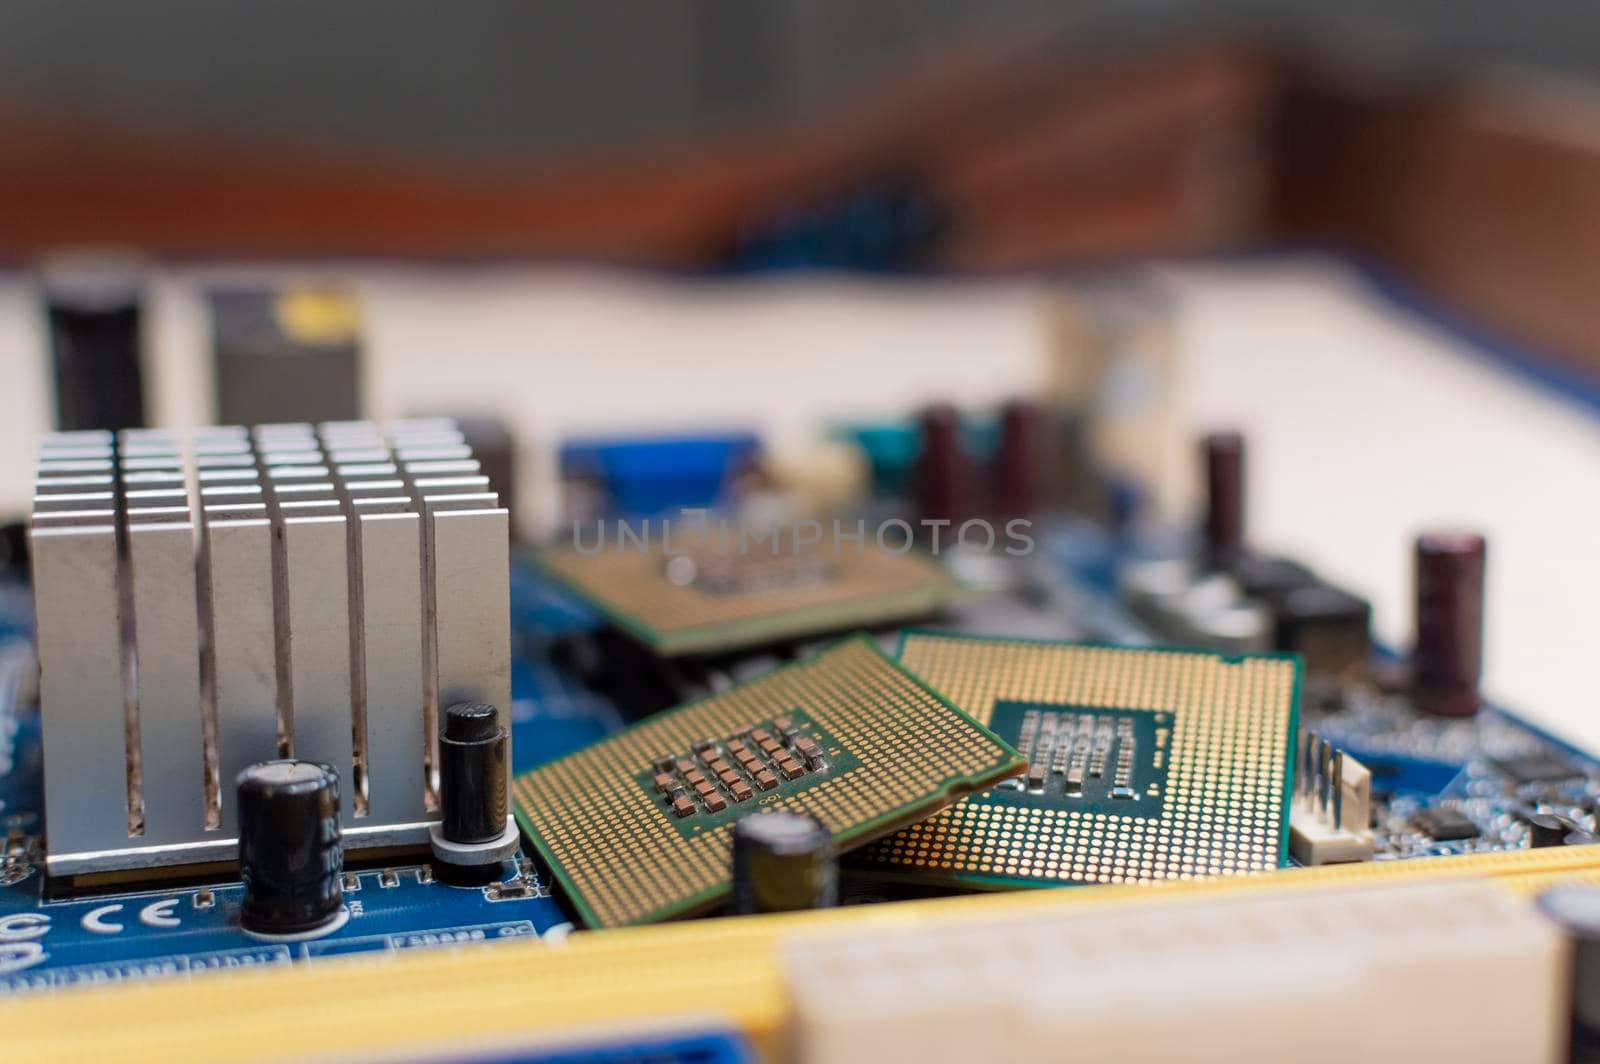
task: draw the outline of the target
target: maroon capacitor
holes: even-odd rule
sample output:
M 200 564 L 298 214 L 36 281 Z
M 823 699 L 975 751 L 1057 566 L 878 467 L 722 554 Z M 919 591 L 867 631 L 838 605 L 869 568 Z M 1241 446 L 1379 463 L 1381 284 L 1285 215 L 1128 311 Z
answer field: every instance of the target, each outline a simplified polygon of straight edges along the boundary
M 995 510 L 1003 518 L 1026 517 L 1038 511 L 1043 480 L 1044 446 L 1047 427 L 1045 410 L 1041 404 L 1027 399 L 1014 399 L 1003 405 L 1000 417 L 1000 438 L 995 460 Z
M 926 408 L 921 417 L 921 449 L 917 466 L 917 500 L 921 518 L 925 520 L 945 520 L 957 525 L 975 515 L 974 495 L 976 484 L 971 460 L 963 444 L 959 414 L 952 405 L 940 404 Z
M 1245 441 L 1241 432 L 1228 431 L 1208 433 L 1202 440 L 1202 454 L 1206 491 L 1206 503 L 1203 523 L 1204 551 L 1207 563 L 1214 567 L 1224 566 L 1241 553 L 1245 545 Z
M 1429 532 L 1418 536 L 1415 546 L 1416 639 L 1413 662 L 1415 699 L 1422 711 L 1445 716 L 1470 716 L 1478 710 L 1483 648 L 1484 588 L 1486 545 L 1483 536 L 1467 532 Z

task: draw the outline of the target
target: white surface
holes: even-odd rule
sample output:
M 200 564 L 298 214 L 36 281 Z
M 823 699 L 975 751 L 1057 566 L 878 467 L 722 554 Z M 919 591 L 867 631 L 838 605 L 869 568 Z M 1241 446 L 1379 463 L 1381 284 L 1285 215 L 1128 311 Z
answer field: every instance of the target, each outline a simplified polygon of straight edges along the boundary
M 1574 403 L 1541 390 L 1379 298 L 1345 273 L 1318 266 L 1286 268 L 1214 268 L 1173 274 L 1180 297 L 1178 396 L 1183 419 L 1196 426 L 1241 423 L 1250 434 L 1250 529 L 1256 543 L 1310 559 L 1327 575 L 1373 598 L 1379 632 L 1393 643 L 1409 644 L 1412 621 L 1410 541 L 1418 529 L 1441 524 L 1478 528 L 1488 535 L 1486 689 L 1530 717 L 1590 748 L 1600 748 L 1600 717 L 1591 706 L 1597 676 L 1590 646 L 1600 592 L 1600 553 L 1595 550 L 1594 529 L 1600 526 L 1600 419 Z
M 29 513 L 38 436 L 51 430 L 53 395 L 44 356 L 45 334 L 44 315 L 31 286 L 16 278 L 0 274 L 0 511 L 12 517 Z
M 1600 749 L 1600 715 L 1589 710 L 1588 617 L 1600 597 L 1600 555 L 1589 543 L 1600 509 L 1600 418 L 1483 360 L 1383 301 L 1338 267 L 1306 261 L 1159 270 L 1175 295 L 1179 421 L 1186 430 L 1239 422 L 1251 432 L 1251 530 L 1257 543 L 1301 555 L 1374 600 L 1381 635 L 1404 644 L 1411 624 L 1409 542 L 1416 530 L 1437 523 L 1474 525 L 1489 533 L 1489 690 L 1563 735 Z M 1041 387 L 1050 377 L 1048 293 L 1039 283 L 925 284 L 810 279 L 768 282 L 671 282 L 594 272 L 499 268 L 435 270 L 329 264 L 318 275 L 353 279 L 367 316 L 367 413 L 380 419 L 437 409 L 489 409 L 511 419 L 524 446 L 523 525 L 542 525 L 553 508 L 553 443 L 570 433 L 717 426 L 759 426 L 779 448 L 808 441 L 829 417 L 892 413 L 938 397 L 977 407 Z M 163 271 L 153 287 L 147 360 L 153 409 L 162 424 L 183 427 L 209 421 L 208 335 L 197 281 L 309 277 L 307 270 Z M 47 426 L 49 389 L 42 352 L 42 317 L 23 278 L 0 278 L 0 510 L 25 510 L 34 437 Z M 1186 433 L 1172 433 L 1161 498 L 1181 510 L 1195 464 Z
M 1047 912 L 882 927 L 827 928 L 780 937 L 777 950 L 793 1006 L 792 1034 L 800 1059 L 826 1064 L 871 1060 L 936 1062 L 1065 1060 L 1137 1062 L 1356 1061 L 1552 1062 L 1565 1057 L 1567 957 L 1558 930 L 1527 905 L 1485 882 L 1438 883 L 1187 896 L 1155 891 Z

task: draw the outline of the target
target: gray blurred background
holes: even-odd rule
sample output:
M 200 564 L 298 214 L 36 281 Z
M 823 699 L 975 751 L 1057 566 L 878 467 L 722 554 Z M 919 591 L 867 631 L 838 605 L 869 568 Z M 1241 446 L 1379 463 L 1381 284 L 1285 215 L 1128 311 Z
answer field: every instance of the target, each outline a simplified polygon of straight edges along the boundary
M 1218 0 L 988 0 L 885 0 L 875 3 L 816 0 L 674 3 L 652 0 L 555 5 L 492 0 L 352 2 L 285 0 L 255 5 L 187 0 L 5 0 L 0 5 L 0 105 L 63 110 L 92 119 L 133 120 L 191 133 L 232 132 L 247 124 L 254 136 L 317 140 L 356 151 L 438 152 L 460 157 L 539 157 L 656 134 L 675 136 L 756 118 L 802 117 L 915 55 L 937 61 L 939 45 L 991 33 L 1076 40 L 1214 29 L 1268 30 L 1290 41 L 1415 67 L 1504 62 L 1588 75 L 1600 68 L 1600 7 L 1591 2 L 1513 4 L 1495 0 L 1282 0 L 1272 4 Z

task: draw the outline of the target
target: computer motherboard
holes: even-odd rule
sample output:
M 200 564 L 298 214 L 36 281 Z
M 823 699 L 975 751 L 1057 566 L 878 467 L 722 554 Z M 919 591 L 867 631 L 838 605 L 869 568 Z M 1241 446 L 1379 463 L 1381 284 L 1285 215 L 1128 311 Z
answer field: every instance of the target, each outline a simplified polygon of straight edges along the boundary
M 1481 696 L 1486 539 L 1467 530 L 1426 531 L 1412 543 L 1417 631 L 1403 649 L 1374 640 L 1369 602 L 1297 560 L 1259 551 L 1246 536 L 1243 436 L 1217 433 L 1196 441 L 1204 513 L 1192 529 L 1131 521 L 1108 473 L 1062 490 L 1045 473 L 1085 465 L 1056 409 L 1022 399 L 997 412 L 934 407 L 896 424 L 835 427 L 872 476 L 834 511 L 756 521 L 747 442 L 638 438 L 574 443 L 567 487 L 582 491 L 584 518 L 543 542 L 514 538 L 501 478 L 470 425 L 447 417 L 54 433 L 39 442 L 31 517 L 8 538 L 0 595 L 0 1046 L 75 1056 L 110 1045 L 110 1026 L 174 1056 L 520 1060 L 950 1059 L 984 1053 L 1119 1052 L 1117 1024 L 1145 1023 L 1079 1000 L 1052 959 L 1128 974 L 1140 1000 L 1182 998 L 1245 1030 L 1288 953 L 1332 971 L 1377 970 L 1362 992 L 1382 992 L 1405 956 L 1429 973 L 1496 963 L 1530 1012 L 1519 1059 L 1548 1059 L 1565 1046 L 1561 943 L 1519 896 L 1600 877 L 1600 761 Z M 1411 1039 L 1436 1037 L 1468 1059 L 1504 1059 L 1505 1041 L 1462 1039 L 1455 1007 L 1413 1013 Z M 1229 995 L 1205 986 L 1226 950 L 1269 974 Z M 1283 1049 L 1330 1060 L 1385 1044 L 1372 1037 Z M 1184 1025 L 1162 1016 L 1142 1044 L 1185 1047 Z M 277 1015 L 284 1029 L 271 1047 L 237 1040 Z M 1290 980 L 1286 1001 L 1328 992 Z

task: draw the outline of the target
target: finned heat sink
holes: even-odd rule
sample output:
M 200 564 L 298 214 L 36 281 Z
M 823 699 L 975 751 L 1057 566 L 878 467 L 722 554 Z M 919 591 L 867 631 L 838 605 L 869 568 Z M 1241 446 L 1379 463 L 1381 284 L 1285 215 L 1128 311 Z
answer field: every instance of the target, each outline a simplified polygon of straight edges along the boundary
M 434 804 L 431 759 L 440 705 L 471 698 L 509 709 L 508 518 L 453 421 L 427 418 L 378 426 L 363 422 L 208 428 L 184 441 L 160 430 L 64 433 L 44 438 L 38 463 L 31 533 L 45 772 L 47 859 L 51 875 L 77 875 L 231 859 L 235 845 L 234 778 L 247 764 L 283 755 L 324 762 L 339 770 L 346 845 L 365 848 L 425 842 Z

